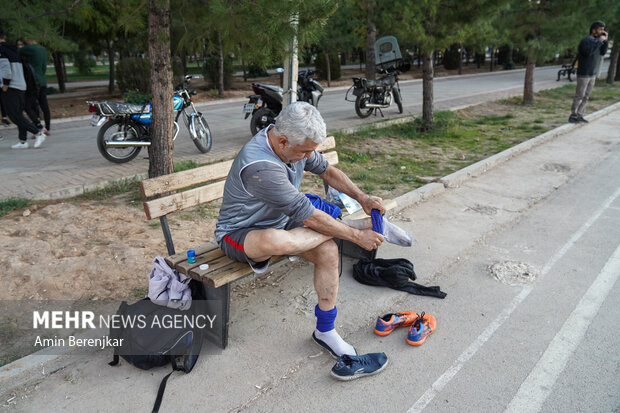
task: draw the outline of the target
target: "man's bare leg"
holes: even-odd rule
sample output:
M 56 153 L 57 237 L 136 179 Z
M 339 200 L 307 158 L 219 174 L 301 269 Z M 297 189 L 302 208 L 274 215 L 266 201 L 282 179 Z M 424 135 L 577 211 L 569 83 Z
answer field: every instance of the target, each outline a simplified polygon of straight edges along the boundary
M 313 340 L 336 356 L 340 356 L 344 354 L 356 355 L 355 349 L 341 338 L 334 328 L 334 323 L 337 313 L 336 305 L 339 281 L 338 267 L 339 261 L 337 245 L 328 237 L 308 228 L 296 228 L 290 231 L 271 229 L 251 231 L 246 237 L 244 247 L 246 255 L 256 261 L 263 261 L 274 255 L 297 255 L 308 260 L 314 264 L 314 285 L 318 298 L 318 304 L 314 311 L 317 318 L 317 328 L 313 334 Z
M 311 229 L 302 227 L 289 230 L 273 229 L 254 230 L 248 233 L 245 239 L 244 248 L 246 255 L 256 262 L 263 261 L 275 255 L 299 255 L 303 252 L 309 251 L 317 247 L 326 241 L 331 239 L 331 237 L 321 234 Z

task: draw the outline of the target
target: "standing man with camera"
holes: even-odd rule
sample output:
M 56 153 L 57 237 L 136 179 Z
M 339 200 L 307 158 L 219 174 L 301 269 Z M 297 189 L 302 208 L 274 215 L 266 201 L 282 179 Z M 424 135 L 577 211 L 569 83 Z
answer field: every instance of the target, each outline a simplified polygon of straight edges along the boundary
M 578 57 L 577 80 L 576 93 L 573 102 L 569 119 L 570 123 L 589 122 L 582 117 L 585 113 L 585 108 L 595 83 L 599 65 L 608 48 L 608 35 L 605 30 L 605 24 L 601 21 L 595 21 L 590 27 L 590 34 L 581 40 L 578 49 Z

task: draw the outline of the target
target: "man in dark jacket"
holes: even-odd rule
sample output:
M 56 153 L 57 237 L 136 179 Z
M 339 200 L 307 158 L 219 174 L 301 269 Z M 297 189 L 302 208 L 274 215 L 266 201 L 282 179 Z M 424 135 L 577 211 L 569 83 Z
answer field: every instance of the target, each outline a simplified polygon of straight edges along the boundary
M 25 108 L 25 92 L 27 88 L 25 79 L 23 66 L 16 50 L 6 43 L 6 35 L 0 27 L 0 78 L 2 82 L 2 93 L 1 97 L 9 118 L 18 128 L 18 135 L 20 142 L 10 147 L 14 149 L 27 149 L 29 146 L 27 139 L 27 132 L 32 132 L 35 136 L 35 140 L 34 147 L 38 149 L 45 140 L 45 135 L 32 123 L 25 118 L 23 112 Z
M 46 79 L 47 57 L 46 49 L 31 38 L 25 37 L 25 45 L 18 50 L 19 56 L 24 58 L 28 64 L 30 64 L 33 69 L 37 79 L 39 87 L 35 96 L 29 103 L 31 107 L 26 109 L 28 114 L 34 116 L 33 121 L 39 129 L 43 131 L 46 135 L 50 135 L 49 131 L 51 127 L 50 123 L 51 119 L 51 115 L 46 93 L 47 85 Z M 39 117 L 39 106 L 43 114 L 45 125 L 45 129 L 41 124 Z
M 605 30 L 605 23 L 598 21 L 592 24 L 590 28 L 590 34 L 581 41 L 578 48 L 578 57 L 577 80 L 576 93 L 573 102 L 569 119 L 570 123 L 587 122 L 583 117 L 588 99 L 594 86 L 599 65 L 608 48 L 608 35 Z

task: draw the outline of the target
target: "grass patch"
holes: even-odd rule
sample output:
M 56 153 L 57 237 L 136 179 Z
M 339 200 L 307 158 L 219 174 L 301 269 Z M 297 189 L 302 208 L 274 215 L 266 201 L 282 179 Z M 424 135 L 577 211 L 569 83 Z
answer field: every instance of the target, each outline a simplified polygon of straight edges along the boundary
M 183 160 L 185 161 L 180 161 L 175 163 L 174 166 L 174 172 L 180 172 L 186 170 L 194 169 L 200 166 L 201 165 L 197 162 L 193 160 Z
M 140 180 L 136 178 L 130 179 L 121 179 L 98 189 L 87 191 L 75 198 L 78 200 L 103 201 L 108 200 L 112 197 L 118 195 L 126 195 L 127 200 L 132 204 L 141 202 L 141 195 L 139 185 Z
M 536 93 L 534 105 L 522 105 L 522 97 L 514 97 L 471 107 L 457 112 L 435 112 L 435 124 L 431 130 L 425 131 L 421 119 L 378 129 L 367 128 L 353 134 L 335 133 L 340 161 L 339 166 L 361 189 L 386 198 L 393 198 L 541 134 L 546 131 L 566 123 L 575 91 L 575 83 Z M 593 112 L 607 106 L 620 95 L 620 85 L 608 85 L 599 81 L 592 94 L 594 101 L 588 104 L 588 113 Z
M 0 217 L 5 215 L 14 210 L 20 209 L 25 207 L 31 205 L 32 201 L 26 198 L 16 197 L 12 197 L 7 199 L 0 201 Z

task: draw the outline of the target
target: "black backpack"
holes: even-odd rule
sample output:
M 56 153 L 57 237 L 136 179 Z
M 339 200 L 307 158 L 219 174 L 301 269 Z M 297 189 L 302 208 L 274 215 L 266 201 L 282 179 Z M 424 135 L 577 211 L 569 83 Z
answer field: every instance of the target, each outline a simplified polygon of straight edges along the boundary
M 191 280 L 189 284 L 192 291 L 192 304 L 189 310 L 183 311 L 162 306 L 155 304 L 146 298 L 130 305 L 123 301 L 116 313 L 117 319 L 134 321 L 132 328 L 126 323 L 118 323 L 117 328 L 111 325 L 110 330 L 110 339 L 122 339 L 123 345 L 115 348 L 113 361 L 108 364 L 115 367 L 119 361 L 119 356 L 140 369 L 146 370 L 170 364 L 173 370 L 163 378 L 160 384 L 155 404 L 152 411 L 157 413 L 160 407 L 168 378 L 175 371 L 191 372 L 197 360 L 200 353 L 204 336 L 203 330 L 196 325 L 176 328 L 161 325 L 160 321 L 176 316 L 190 318 L 205 313 L 206 296 L 203 284 L 195 280 Z

